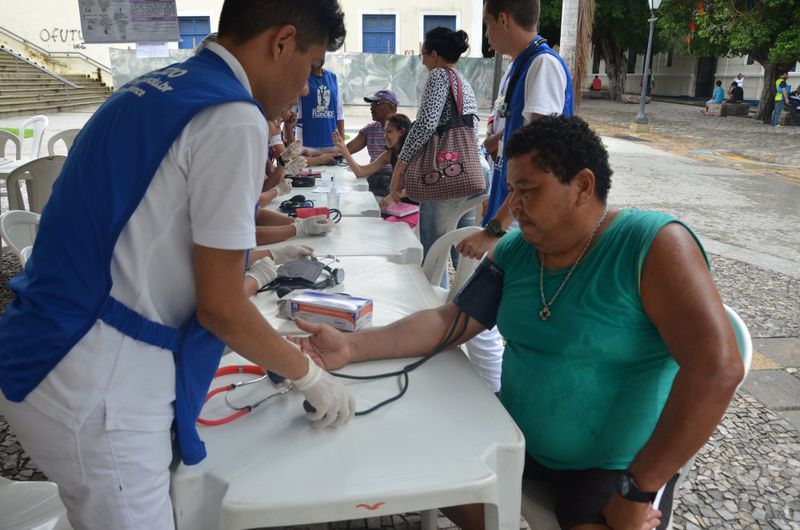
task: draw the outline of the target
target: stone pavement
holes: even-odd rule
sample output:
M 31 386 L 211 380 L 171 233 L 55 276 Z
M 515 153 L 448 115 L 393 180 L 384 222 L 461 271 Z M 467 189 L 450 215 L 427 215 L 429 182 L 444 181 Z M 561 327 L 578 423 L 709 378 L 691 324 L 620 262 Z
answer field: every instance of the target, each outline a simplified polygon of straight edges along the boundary
M 728 409 L 717 431 L 699 454 L 693 470 L 678 495 L 673 528 L 689 530 L 699 528 L 755 528 L 800 529 L 800 337 L 800 268 L 796 267 L 798 249 L 792 249 L 800 206 L 800 188 L 794 174 L 800 166 L 800 126 L 775 130 L 744 118 L 715 118 L 702 116 L 696 107 L 656 102 L 646 107 L 654 126 L 650 134 L 635 135 L 626 129 L 637 109 L 633 106 L 593 100 L 585 102 L 580 114 L 607 136 L 612 165 L 616 170 L 612 201 L 615 205 L 649 206 L 685 216 L 697 215 L 698 230 L 710 250 L 712 273 L 724 300 L 742 316 L 753 336 L 756 351 L 750 375 Z M 702 224 L 698 212 L 684 207 L 691 190 L 677 190 L 673 181 L 664 178 L 663 187 L 630 181 L 631 175 L 642 171 L 642 163 L 630 162 L 648 157 L 644 145 L 693 158 L 701 170 L 696 178 L 705 181 L 720 179 L 720 168 L 734 170 L 737 180 L 731 182 L 732 189 L 698 188 L 695 194 L 717 193 L 720 203 L 735 199 L 735 193 L 747 194 L 755 210 L 768 202 L 763 196 L 777 195 L 774 200 L 786 202 L 780 207 L 796 214 L 782 219 L 789 225 L 763 226 L 764 244 L 772 244 L 771 253 L 785 257 L 773 262 L 753 258 L 752 254 L 761 248 L 757 236 L 763 231 L 756 225 L 746 243 L 753 251 L 735 247 L 736 239 L 727 240 L 721 227 Z M 0 417 L 0 475 L 18 480 L 41 480 L 46 478 L 27 457 Z M 333 529 L 380 529 L 415 530 L 421 526 L 418 513 L 335 523 Z M 0 277 L 0 310 L 6 306 L 11 296 L 5 284 L 19 266 L 15 258 L 5 252 Z M 348 132 L 369 120 L 365 108 L 346 108 Z M 63 129 L 82 125 L 89 113 L 58 118 Z M 712 204 L 726 215 L 733 215 L 744 207 L 734 203 L 730 212 Z M 783 253 L 775 242 L 783 237 L 789 245 Z M 452 523 L 440 517 L 439 529 L 452 528 Z M 761 181 L 768 183 L 768 193 L 757 186 Z M 672 203 L 667 195 L 677 193 Z M 720 150 L 731 149 L 733 155 Z

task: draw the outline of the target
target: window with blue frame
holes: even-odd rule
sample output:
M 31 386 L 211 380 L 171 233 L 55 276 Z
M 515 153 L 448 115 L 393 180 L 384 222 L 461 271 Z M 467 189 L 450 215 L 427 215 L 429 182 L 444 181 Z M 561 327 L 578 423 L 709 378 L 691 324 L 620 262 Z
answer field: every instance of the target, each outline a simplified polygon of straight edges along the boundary
M 429 31 L 437 27 L 445 27 L 455 31 L 456 29 L 456 15 L 424 15 L 423 20 L 423 36 Z
M 192 49 L 206 36 L 210 33 L 210 17 L 179 17 L 179 30 L 180 34 L 179 49 Z
M 363 41 L 362 48 L 363 52 L 370 53 L 395 53 L 395 42 L 396 24 L 395 15 L 363 15 L 362 23 L 362 35 Z

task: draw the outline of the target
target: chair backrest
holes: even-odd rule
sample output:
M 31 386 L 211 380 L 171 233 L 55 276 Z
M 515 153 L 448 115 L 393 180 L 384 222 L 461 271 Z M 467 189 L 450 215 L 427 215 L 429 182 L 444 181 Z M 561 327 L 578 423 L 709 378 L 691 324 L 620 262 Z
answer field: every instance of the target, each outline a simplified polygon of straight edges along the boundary
M 537 482 L 523 481 L 522 510 L 522 515 L 532 528 L 547 530 L 559 528 L 553 512 L 555 504 L 552 488 Z M 748 329 L 743 321 L 733 309 L 725 305 L 724 308 L 733 329 L 744 368 L 744 373 L 740 386 L 746 378 L 749 372 L 752 360 L 752 340 Z M 695 455 L 678 471 L 679 475 L 673 490 L 675 500 L 682 484 L 692 467 L 697 455 Z M 670 517 L 669 529 L 672 527 L 672 517 Z M 673 510 L 676 503 L 673 501 Z
M 19 137 L 7 131 L 0 130 L 0 157 L 6 157 L 6 150 L 8 142 L 11 142 L 15 147 L 15 159 L 19 160 L 21 157 L 21 143 Z
M 476 223 L 480 223 L 480 210 L 484 202 L 489 196 L 483 195 L 468 200 L 464 203 L 461 209 L 451 219 L 447 227 L 447 233 L 456 230 L 459 220 L 466 214 L 472 210 L 476 210 Z
M 3 213 L 0 217 L 0 237 L 7 243 L 14 253 L 20 256 L 23 250 L 34 245 L 40 219 L 40 214 L 22 210 L 12 210 Z
M 431 284 L 438 285 L 447 265 L 451 248 L 467 236 L 482 229 L 479 227 L 466 227 L 448 232 L 435 241 L 429 250 L 422 265 L 423 271 Z M 478 260 L 460 256 L 454 280 L 450 287 L 450 293 L 447 301 L 451 299 L 477 266 Z
M 23 210 L 27 209 L 33 212 L 40 213 L 51 195 L 53 185 L 60 173 L 66 157 L 62 156 L 52 156 L 37 159 L 23 165 L 11 172 L 7 180 L 8 197 L 10 210 Z M 25 181 L 28 195 L 28 209 L 24 204 L 20 187 L 22 181 Z
M 26 247 L 20 251 L 19 255 L 19 259 L 22 267 L 24 267 L 26 263 L 32 254 L 33 247 L 32 245 L 27 247 Z
M 55 145 L 59 140 L 63 141 L 68 153 L 71 148 L 74 141 L 81 129 L 68 129 L 57 133 L 50 138 L 47 144 L 48 155 L 51 156 L 55 155 Z
M 19 132 L 20 143 L 23 148 L 26 142 L 24 132 L 27 127 L 33 128 L 32 149 L 31 158 L 37 158 L 40 156 L 41 146 L 45 130 L 50 120 L 44 115 L 37 115 L 23 121 L 20 125 Z

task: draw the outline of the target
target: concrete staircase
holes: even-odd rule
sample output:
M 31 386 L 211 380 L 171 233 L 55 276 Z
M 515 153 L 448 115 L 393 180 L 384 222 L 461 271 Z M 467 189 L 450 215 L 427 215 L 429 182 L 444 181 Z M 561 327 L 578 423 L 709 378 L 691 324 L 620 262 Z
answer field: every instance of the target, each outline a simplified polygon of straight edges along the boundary
M 75 88 L 41 70 L 19 57 L 0 50 L 0 117 L 43 114 L 75 110 L 85 107 L 100 105 L 111 93 L 111 89 L 91 78 L 78 75 L 66 75 L 61 77 L 81 87 Z

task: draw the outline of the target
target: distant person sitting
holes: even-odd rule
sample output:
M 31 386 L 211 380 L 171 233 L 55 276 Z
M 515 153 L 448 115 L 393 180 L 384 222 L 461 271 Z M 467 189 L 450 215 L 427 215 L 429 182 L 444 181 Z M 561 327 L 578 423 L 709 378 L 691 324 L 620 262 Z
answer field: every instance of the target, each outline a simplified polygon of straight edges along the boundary
M 602 90 L 602 81 L 600 80 L 598 75 L 595 75 L 593 80 L 590 86 L 590 90 L 594 92 L 598 92 Z
M 734 80 L 729 87 L 728 96 L 726 103 L 741 103 L 743 100 L 743 90 L 741 86 Z
M 715 87 L 713 93 L 712 98 L 706 102 L 705 107 L 704 114 L 707 115 L 709 114 L 709 106 L 713 104 L 720 104 L 724 102 L 725 96 L 725 92 L 722 87 L 722 83 L 719 79 L 715 83 Z

